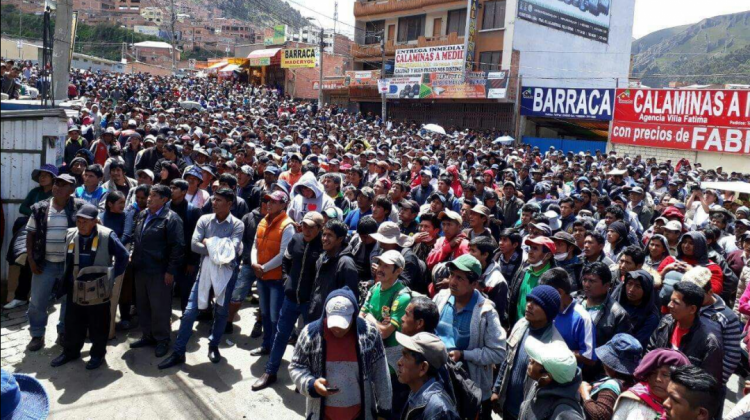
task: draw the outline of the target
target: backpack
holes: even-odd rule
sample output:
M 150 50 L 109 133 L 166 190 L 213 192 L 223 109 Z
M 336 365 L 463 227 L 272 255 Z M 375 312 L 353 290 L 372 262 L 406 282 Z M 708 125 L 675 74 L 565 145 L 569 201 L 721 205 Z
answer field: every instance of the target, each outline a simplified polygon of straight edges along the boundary
M 482 397 L 482 391 L 469 377 L 469 375 L 462 362 L 454 362 L 449 358 L 448 363 L 445 365 L 450 379 L 450 385 L 452 389 L 457 411 L 462 420 L 473 420 L 477 419 L 480 412 Z

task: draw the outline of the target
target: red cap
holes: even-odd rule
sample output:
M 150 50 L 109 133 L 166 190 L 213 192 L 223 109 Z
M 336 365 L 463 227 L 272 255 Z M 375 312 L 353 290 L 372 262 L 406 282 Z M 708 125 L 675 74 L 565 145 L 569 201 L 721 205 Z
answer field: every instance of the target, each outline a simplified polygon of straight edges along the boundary
M 525 245 L 529 245 L 534 244 L 543 246 L 547 248 L 552 254 L 556 253 L 556 246 L 553 240 L 547 237 L 540 236 L 535 238 L 529 238 L 524 241 Z

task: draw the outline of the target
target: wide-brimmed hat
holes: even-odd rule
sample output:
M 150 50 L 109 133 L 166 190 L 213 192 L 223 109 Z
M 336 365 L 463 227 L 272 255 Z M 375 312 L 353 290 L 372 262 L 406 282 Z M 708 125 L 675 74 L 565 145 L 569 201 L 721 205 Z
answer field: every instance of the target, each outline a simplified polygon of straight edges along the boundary
M 632 376 L 637 368 L 640 361 L 643 349 L 639 341 L 629 334 L 622 333 L 618 333 L 607 343 L 595 349 L 595 354 L 599 360 L 601 360 L 603 364 L 620 373 Z
M 574 248 L 574 255 L 578 255 L 582 252 L 576 241 L 574 237 L 569 233 L 562 231 L 556 233 L 552 236 L 552 240 L 558 240 L 566 243 Z
M 58 171 L 57 167 L 51 164 L 44 164 L 39 168 L 32 171 L 31 177 L 34 182 L 38 182 L 39 177 L 42 172 L 49 173 L 53 178 L 57 178 L 59 172 Z
M 41 383 L 33 377 L 22 374 L 11 374 L 3 369 L 1 372 L 0 389 L 1 387 L 0 402 L 0 415 L 3 420 L 17 420 L 26 419 L 43 420 L 47 418 L 49 414 L 49 398 L 47 393 Z
M 378 242 L 388 244 L 396 244 L 401 247 L 408 247 L 412 245 L 413 239 L 410 237 L 401 233 L 397 224 L 387 220 L 380 225 L 376 233 L 369 235 Z

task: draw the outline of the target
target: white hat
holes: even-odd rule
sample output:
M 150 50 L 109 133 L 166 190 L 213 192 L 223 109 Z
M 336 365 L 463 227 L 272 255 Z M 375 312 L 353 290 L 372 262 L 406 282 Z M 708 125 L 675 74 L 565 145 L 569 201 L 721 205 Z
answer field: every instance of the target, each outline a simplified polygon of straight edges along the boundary
M 395 267 L 399 268 L 404 268 L 405 264 L 405 260 L 401 252 L 394 250 L 390 250 L 383 253 L 382 255 L 375 257 L 375 261 L 376 260 L 385 264 L 397 266 Z
M 336 296 L 328 301 L 325 308 L 327 316 L 327 324 L 328 328 L 334 328 L 348 329 L 351 323 L 355 308 L 351 300 L 344 296 Z

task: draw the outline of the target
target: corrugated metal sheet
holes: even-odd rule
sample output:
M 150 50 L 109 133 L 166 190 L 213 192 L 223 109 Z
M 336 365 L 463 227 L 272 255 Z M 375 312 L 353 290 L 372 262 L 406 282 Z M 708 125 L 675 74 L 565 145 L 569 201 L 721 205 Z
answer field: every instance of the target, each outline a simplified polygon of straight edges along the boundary
M 58 157 L 62 158 L 62 146 L 67 128 L 67 118 L 63 109 L 44 109 L 40 110 L 4 111 L 0 114 L 1 121 L 0 186 L 0 196 L 3 202 L 2 206 L 5 219 L 5 233 L 0 251 L 0 277 L 5 281 L 8 271 L 7 264 L 5 260 L 12 233 L 12 226 L 19 214 L 20 203 L 14 201 L 23 200 L 31 189 L 37 185 L 31 179 L 31 172 L 43 163 L 56 164 Z
M 590 151 L 593 155 L 598 150 L 605 152 L 607 142 L 600 141 L 580 140 L 571 140 L 547 138 L 540 138 L 523 136 L 522 141 L 525 144 L 539 147 L 540 151 L 545 152 L 549 149 L 550 146 L 555 147 L 556 150 L 561 150 L 566 153 L 569 151 L 576 153 Z

